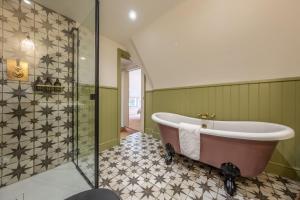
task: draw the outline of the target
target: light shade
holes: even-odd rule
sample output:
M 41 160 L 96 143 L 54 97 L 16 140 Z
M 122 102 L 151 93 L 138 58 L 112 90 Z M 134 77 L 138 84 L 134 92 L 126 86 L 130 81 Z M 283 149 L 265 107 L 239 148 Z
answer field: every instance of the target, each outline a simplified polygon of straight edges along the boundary
M 23 0 L 26 4 L 31 5 L 33 3 L 29 0 Z
M 30 51 L 34 50 L 35 46 L 33 41 L 28 37 L 27 37 L 21 41 L 21 49 L 24 51 Z

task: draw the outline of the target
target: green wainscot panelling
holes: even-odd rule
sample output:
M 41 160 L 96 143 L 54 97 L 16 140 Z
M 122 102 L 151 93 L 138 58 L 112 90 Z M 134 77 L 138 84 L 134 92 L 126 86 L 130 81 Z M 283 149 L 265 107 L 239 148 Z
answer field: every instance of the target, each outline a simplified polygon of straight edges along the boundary
M 153 92 L 151 91 L 147 91 L 145 97 L 145 132 L 149 134 L 154 135 L 156 137 L 158 137 L 159 136 L 158 131 L 154 131 L 156 130 L 156 126 L 154 122 L 153 122 L 151 118 L 153 107 L 152 102 L 153 104 Z
M 100 87 L 100 138 L 100 151 L 102 151 L 109 148 L 119 144 L 118 134 L 117 113 L 118 112 L 117 107 L 117 97 L 118 93 L 117 88 L 105 87 Z
M 100 87 L 100 117 L 99 121 L 100 125 L 100 138 L 99 136 L 100 144 L 100 150 L 102 151 L 109 148 L 119 144 L 117 126 L 117 89 L 112 87 Z M 78 122 L 79 123 L 78 130 L 80 134 L 79 137 L 79 144 L 81 148 L 81 154 L 90 154 L 90 151 L 93 151 L 94 129 L 94 122 L 95 102 L 90 100 L 90 94 L 95 93 L 95 87 L 90 85 L 79 85 L 78 90 L 79 109 Z
M 76 120 L 77 115 L 76 117 L 75 115 L 75 123 L 79 122 L 78 123 L 78 145 L 80 149 L 80 156 L 83 157 L 87 155 L 90 155 L 94 153 L 94 114 L 95 102 L 91 100 L 90 99 L 90 94 L 94 93 L 95 87 L 96 86 L 84 84 L 79 84 L 78 89 L 78 119 Z
M 145 132 L 153 135 L 158 136 L 159 132 L 157 126 L 151 119 L 151 115 L 156 112 L 170 112 L 184 115 L 192 117 L 196 117 L 198 113 L 208 112 L 216 114 L 216 120 L 245 120 L 271 122 L 287 125 L 295 130 L 295 138 L 280 142 L 275 151 L 267 168 L 268 172 L 274 173 L 296 179 L 300 180 L 300 86 L 300 78 L 290 78 L 277 80 L 246 82 L 240 83 L 224 84 L 179 88 L 160 89 L 146 92 Z

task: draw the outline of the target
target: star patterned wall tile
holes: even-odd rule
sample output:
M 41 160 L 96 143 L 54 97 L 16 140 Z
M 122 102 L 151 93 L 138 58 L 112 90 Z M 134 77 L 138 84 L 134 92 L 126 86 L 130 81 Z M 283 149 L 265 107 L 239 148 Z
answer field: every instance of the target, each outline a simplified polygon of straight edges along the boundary
M 10 184 L 52 168 L 70 160 L 72 156 L 71 152 L 73 139 L 71 130 L 73 126 L 70 116 L 72 113 L 72 100 L 71 88 L 73 67 L 72 58 L 72 43 L 70 40 L 71 34 L 66 30 L 70 30 L 75 24 L 73 21 L 62 16 L 50 9 L 34 3 L 29 5 L 19 0 L 2 0 L 0 21 L 2 30 L 0 37 L 0 42 L 3 47 L 3 55 L 4 59 L 10 58 L 15 59 L 26 60 L 29 64 L 29 82 L 20 82 L 7 80 L 6 71 L 6 62 L 0 63 L 0 82 L 3 93 L 1 93 L 0 98 L 1 117 L 0 122 L 0 159 L 5 161 L 1 164 L 0 171 L 0 187 Z M 40 76 L 44 82 L 49 77 L 53 83 L 57 77 L 65 88 L 65 92 L 60 94 L 44 93 L 37 93 L 32 90 L 32 83 Z M 35 44 L 35 51 L 24 51 L 20 46 L 20 42 L 28 36 L 33 39 Z

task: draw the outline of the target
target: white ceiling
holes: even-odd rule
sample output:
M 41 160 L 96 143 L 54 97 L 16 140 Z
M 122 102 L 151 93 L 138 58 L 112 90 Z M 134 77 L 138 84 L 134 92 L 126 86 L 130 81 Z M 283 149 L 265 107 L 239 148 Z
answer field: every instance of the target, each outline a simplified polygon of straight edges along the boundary
M 102 34 L 111 39 L 124 45 L 128 42 L 132 35 L 136 33 L 139 30 L 152 22 L 157 18 L 162 15 L 168 10 L 180 2 L 185 0 L 100 0 L 100 29 Z M 81 22 L 88 14 L 94 5 L 94 0 L 35 0 L 39 3 L 58 12 L 79 22 Z M 138 16 L 137 20 L 133 22 L 128 17 L 128 13 L 131 9 L 135 10 Z
M 162 15 L 170 9 L 180 2 L 185 0 L 101 0 L 100 20 L 100 24 L 101 34 L 102 34 L 111 39 L 124 45 L 125 45 L 131 37 L 143 27 L 147 26 L 157 18 Z M 136 21 L 131 21 L 128 17 L 128 13 L 131 9 L 136 11 L 138 16 Z
M 88 15 L 90 11 L 94 8 L 95 2 L 94 0 L 35 0 L 36 2 L 41 4 L 48 8 L 49 8 L 57 12 L 77 21 L 78 22 L 82 22 Z

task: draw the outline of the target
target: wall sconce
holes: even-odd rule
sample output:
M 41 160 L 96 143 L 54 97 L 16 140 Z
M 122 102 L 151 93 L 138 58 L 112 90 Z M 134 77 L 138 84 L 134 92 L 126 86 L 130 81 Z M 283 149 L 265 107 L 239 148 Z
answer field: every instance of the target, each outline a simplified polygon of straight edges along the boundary
M 7 59 L 7 79 L 10 80 L 27 81 L 28 81 L 28 63 L 26 62 L 14 59 Z
M 34 50 L 35 46 L 34 43 L 30 38 L 29 34 L 28 34 L 25 39 L 24 38 L 21 42 L 21 49 L 24 51 L 30 51 Z

